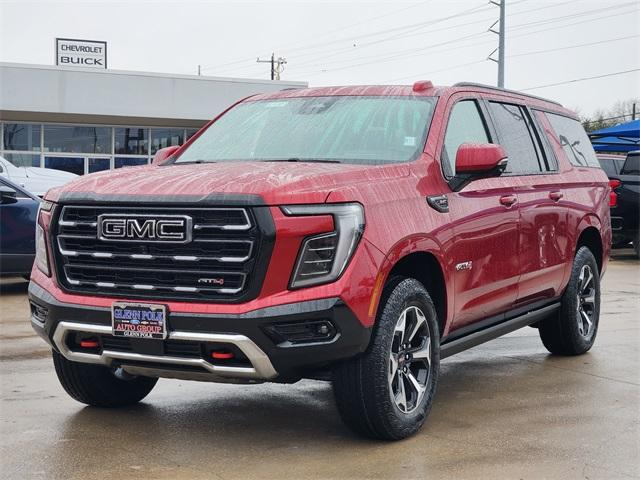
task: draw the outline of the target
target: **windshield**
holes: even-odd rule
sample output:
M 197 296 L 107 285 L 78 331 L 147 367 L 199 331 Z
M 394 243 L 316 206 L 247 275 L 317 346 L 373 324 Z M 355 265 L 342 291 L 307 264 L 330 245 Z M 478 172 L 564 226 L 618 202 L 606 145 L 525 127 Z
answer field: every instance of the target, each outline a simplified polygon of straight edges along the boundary
M 180 155 L 175 163 L 198 162 L 267 161 L 327 161 L 349 163 L 375 164 L 412 161 L 422 152 L 436 99 L 432 97 L 394 97 L 326 96 L 320 97 L 288 98 L 245 102 L 234 107 L 215 122 Z

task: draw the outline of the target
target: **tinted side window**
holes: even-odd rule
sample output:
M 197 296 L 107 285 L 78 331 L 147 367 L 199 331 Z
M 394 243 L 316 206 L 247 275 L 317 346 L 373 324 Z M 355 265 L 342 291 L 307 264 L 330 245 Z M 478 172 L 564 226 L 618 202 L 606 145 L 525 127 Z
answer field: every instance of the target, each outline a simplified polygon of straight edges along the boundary
M 533 126 L 527 112 L 521 106 L 495 102 L 489 102 L 489 107 L 497 129 L 500 143 L 508 154 L 508 161 L 506 173 L 518 174 L 537 173 L 547 169 L 542 167 L 540 146 L 534 138 Z
M 455 104 L 450 115 L 445 137 L 442 155 L 442 159 L 443 169 L 446 177 L 452 177 L 455 173 L 455 160 L 458 148 L 464 143 L 480 144 L 481 143 L 489 143 L 490 141 L 485 124 L 476 101 L 472 100 L 464 100 Z
M 602 169 L 604 170 L 608 177 L 614 177 L 618 174 L 615 161 L 612 159 L 600 159 L 599 162 Z
M 636 154 L 629 154 L 626 159 L 621 171 L 621 175 L 640 175 L 640 155 Z
M 577 166 L 599 167 L 600 166 L 595 153 L 587 135 L 579 121 L 560 115 L 546 112 L 545 114 L 551 124 L 559 142 L 572 165 Z

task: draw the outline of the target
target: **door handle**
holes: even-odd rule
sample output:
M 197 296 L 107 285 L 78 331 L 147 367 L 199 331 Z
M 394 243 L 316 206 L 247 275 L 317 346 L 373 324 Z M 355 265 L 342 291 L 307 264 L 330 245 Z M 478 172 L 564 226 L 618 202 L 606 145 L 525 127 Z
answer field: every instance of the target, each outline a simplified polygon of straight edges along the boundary
M 510 207 L 516 203 L 518 198 L 514 195 L 508 195 L 500 197 L 500 203 L 505 206 Z
M 549 198 L 557 202 L 563 198 L 563 193 L 559 191 L 553 191 L 549 193 Z

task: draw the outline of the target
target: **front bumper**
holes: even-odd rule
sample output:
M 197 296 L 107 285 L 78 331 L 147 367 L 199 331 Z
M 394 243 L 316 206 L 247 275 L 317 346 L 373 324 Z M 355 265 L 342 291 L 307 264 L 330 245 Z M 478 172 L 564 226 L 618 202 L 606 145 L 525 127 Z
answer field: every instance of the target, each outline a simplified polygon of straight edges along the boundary
M 168 312 L 168 337 L 165 341 L 156 340 L 124 339 L 111 336 L 111 312 L 109 308 L 79 305 L 61 302 L 35 282 L 30 282 L 29 297 L 31 304 L 31 323 L 36 332 L 56 350 L 71 361 L 119 367 L 132 374 L 225 382 L 249 382 L 268 381 L 291 382 L 306 376 L 311 376 L 339 361 L 362 353 L 368 346 L 372 328 L 363 327 L 351 310 L 338 298 L 319 299 L 263 308 L 240 314 L 213 314 Z M 329 322 L 334 328 L 331 338 L 300 343 L 285 341 L 278 335 L 274 335 L 274 326 L 287 325 L 301 325 L 310 322 Z M 215 348 L 224 348 L 236 352 L 234 361 L 219 361 L 211 359 L 209 352 Z M 98 340 L 99 346 L 88 350 L 80 348 L 74 341 L 77 336 L 90 336 Z

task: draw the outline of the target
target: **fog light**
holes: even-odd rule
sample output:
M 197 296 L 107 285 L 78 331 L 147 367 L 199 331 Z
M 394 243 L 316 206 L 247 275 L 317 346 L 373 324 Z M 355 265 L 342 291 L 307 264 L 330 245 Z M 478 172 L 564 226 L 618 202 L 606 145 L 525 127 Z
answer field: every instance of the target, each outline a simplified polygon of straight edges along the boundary
M 274 324 L 265 328 L 270 337 L 280 346 L 285 346 L 315 343 L 325 343 L 333 340 L 337 335 L 337 328 L 328 320 L 319 320 L 303 322 Z

